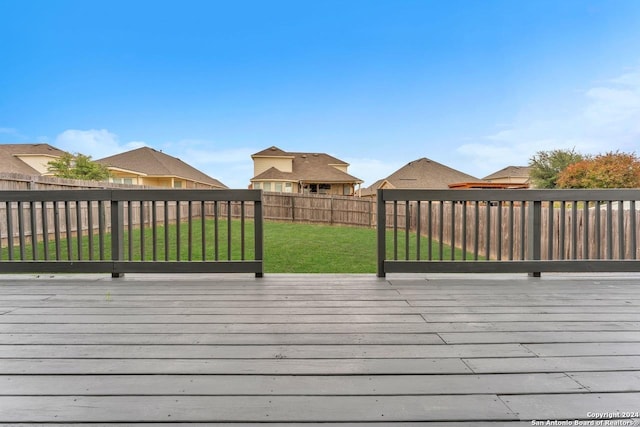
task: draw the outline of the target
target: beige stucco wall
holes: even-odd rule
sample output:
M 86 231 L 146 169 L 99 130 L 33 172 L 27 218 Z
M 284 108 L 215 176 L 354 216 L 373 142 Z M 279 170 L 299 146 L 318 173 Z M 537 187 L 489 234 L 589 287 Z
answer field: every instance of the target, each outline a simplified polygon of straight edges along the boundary
M 53 160 L 59 158 L 54 156 L 40 155 L 18 155 L 17 157 L 21 160 L 28 165 L 33 168 L 41 174 L 48 174 L 48 163 Z
M 289 158 L 281 158 L 269 157 L 263 158 L 259 157 L 254 159 L 254 177 L 264 172 L 272 167 L 274 167 L 282 172 L 292 173 L 293 159 Z

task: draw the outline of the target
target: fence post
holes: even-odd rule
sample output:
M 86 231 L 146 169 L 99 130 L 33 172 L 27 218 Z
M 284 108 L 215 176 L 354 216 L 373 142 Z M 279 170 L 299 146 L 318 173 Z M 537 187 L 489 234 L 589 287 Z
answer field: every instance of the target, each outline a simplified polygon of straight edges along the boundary
M 113 263 L 124 260 L 124 205 L 122 201 L 118 201 L 111 199 L 111 258 Z M 124 273 L 117 272 L 114 263 L 114 268 L 112 271 L 112 277 L 115 278 L 124 277 Z
M 538 200 L 529 203 L 528 233 L 528 252 L 530 260 L 541 260 L 541 222 L 542 202 Z M 541 277 L 541 272 L 528 272 L 529 277 Z
M 259 191 L 261 195 L 260 200 L 254 201 L 254 234 L 255 232 L 254 240 L 254 244 L 255 260 L 260 261 L 260 271 L 255 273 L 255 277 L 259 278 L 263 277 L 264 270 L 263 249 L 264 241 L 263 222 L 262 199 L 262 190 Z
M 385 277 L 386 273 L 384 269 L 384 263 L 386 255 L 386 206 L 383 197 L 383 190 L 378 188 L 377 193 L 377 246 L 378 250 L 377 259 L 377 277 Z

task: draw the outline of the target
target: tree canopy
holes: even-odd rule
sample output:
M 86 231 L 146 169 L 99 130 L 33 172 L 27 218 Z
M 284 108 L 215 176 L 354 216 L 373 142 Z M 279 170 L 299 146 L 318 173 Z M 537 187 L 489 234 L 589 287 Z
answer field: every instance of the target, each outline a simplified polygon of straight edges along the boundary
M 533 185 L 537 188 L 557 188 L 557 183 L 560 173 L 570 165 L 582 161 L 587 158 L 573 149 L 557 149 L 549 151 L 538 151 L 530 160 L 530 175 Z
M 92 180 L 98 181 L 105 180 L 109 177 L 109 172 L 106 166 L 91 160 L 91 156 L 78 153 L 72 154 L 66 153 L 59 158 L 48 163 L 48 171 L 52 173 L 57 177 L 73 179 Z
M 640 187 L 640 159 L 633 153 L 622 153 L 617 151 L 598 155 L 570 165 L 560 173 L 557 183 L 560 188 L 636 188 Z

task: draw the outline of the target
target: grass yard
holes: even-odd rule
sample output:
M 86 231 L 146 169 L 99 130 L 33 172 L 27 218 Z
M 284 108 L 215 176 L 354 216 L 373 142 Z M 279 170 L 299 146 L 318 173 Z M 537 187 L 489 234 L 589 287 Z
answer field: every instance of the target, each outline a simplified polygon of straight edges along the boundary
M 266 273 L 376 273 L 376 229 L 266 221 L 264 225 L 264 257 Z M 207 260 L 217 259 L 224 260 L 241 260 L 240 221 L 231 222 L 231 258 L 228 249 L 228 223 L 221 219 L 218 224 L 218 241 L 217 248 L 214 240 L 215 226 L 213 221 L 207 220 L 205 224 L 205 256 Z M 191 230 L 191 254 L 188 248 L 189 228 L 187 223 L 182 223 L 180 229 L 180 259 L 202 260 L 202 226 L 200 220 L 195 220 Z M 177 225 L 170 225 L 166 233 L 164 227 L 157 227 L 155 234 L 156 248 L 155 259 L 162 261 L 167 260 L 178 260 Z M 131 258 L 135 261 L 154 259 L 153 247 L 154 235 L 150 228 L 144 228 L 144 246 L 140 229 L 133 229 Z M 67 247 L 67 239 L 60 239 L 60 260 L 78 260 L 78 240 L 74 236 Z M 245 259 L 253 260 L 254 254 L 253 224 L 247 220 L 245 243 Z M 398 259 L 405 259 L 405 232 L 398 231 L 399 246 Z M 82 259 L 89 259 L 89 237 L 83 234 L 81 241 Z M 94 258 L 98 258 L 100 253 L 99 238 L 95 235 L 91 246 Z M 103 244 L 105 259 L 110 259 L 110 235 L 105 235 Z M 416 237 L 413 233 L 410 237 L 410 258 L 416 259 Z M 421 258 L 428 254 L 428 239 L 421 237 Z M 392 233 L 387 233 L 387 257 L 392 258 Z M 49 259 L 55 259 L 56 247 L 51 240 L 48 244 Z M 37 250 L 37 259 L 44 259 L 44 242 L 39 242 Z M 443 259 L 450 259 L 452 248 L 443 244 Z M 30 245 L 24 245 L 25 259 L 32 260 L 32 249 Z M 125 231 L 125 259 L 129 259 L 129 236 Z M 434 241 L 432 247 L 434 259 L 439 257 L 439 243 Z M 2 260 L 8 259 L 8 248 L 3 247 L 1 253 Z M 19 259 L 19 248 L 14 244 L 14 258 Z M 456 249 L 455 258 L 462 259 L 462 252 Z

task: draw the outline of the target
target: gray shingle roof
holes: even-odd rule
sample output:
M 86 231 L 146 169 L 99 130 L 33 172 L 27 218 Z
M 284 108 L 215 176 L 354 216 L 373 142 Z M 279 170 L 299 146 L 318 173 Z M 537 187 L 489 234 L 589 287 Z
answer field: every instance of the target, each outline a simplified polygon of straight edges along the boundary
M 40 175 L 39 172 L 18 158 L 17 155 L 48 155 L 54 157 L 61 157 L 65 152 L 50 145 L 45 143 L 36 143 L 34 144 L 0 144 L 0 172 L 19 173 L 29 175 Z
M 362 190 L 362 195 L 368 195 L 375 194 L 377 189 L 386 181 L 395 188 L 404 189 L 448 189 L 450 184 L 462 182 L 481 182 L 482 180 L 427 158 L 420 158 L 407 164 L 384 179 L 379 180 L 370 186 Z
M 285 152 L 277 147 L 271 147 L 253 155 L 252 157 L 293 157 L 292 172 L 283 172 L 275 168 L 271 168 L 251 179 L 254 180 L 277 179 L 294 181 L 298 181 L 320 183 L 343 182 L 352 183 L 361 183 L 362 180 L 338 169 L 332 165 L 348 166 L 348 163 L 327 154 L 321 153 Z
M 178 177 L 210 185 L 214 187 L 223 188 L 227 188 L 224 184 L 200 171 L 179 159 L 149 147 L 142 147 L 133 150 L 97 160 L 96 161 L 106 166 L 114 167 L 142 173 L 148 176 L 171 176 Z

